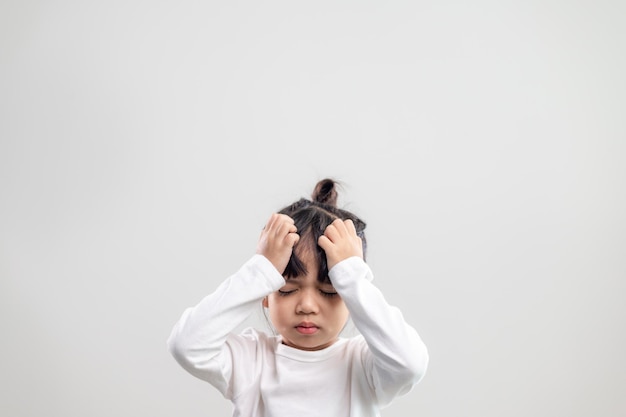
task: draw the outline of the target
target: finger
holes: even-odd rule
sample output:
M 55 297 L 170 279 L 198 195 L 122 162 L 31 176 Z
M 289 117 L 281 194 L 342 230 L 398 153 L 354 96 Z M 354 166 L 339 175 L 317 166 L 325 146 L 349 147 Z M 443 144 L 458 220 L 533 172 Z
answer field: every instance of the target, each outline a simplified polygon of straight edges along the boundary
M 337 218 L 339 219 L 335 219 L 332 224 L 338 231 L 340 233 L 343 235 L 347 233 L 348 230 L 346 224 L 344 220 Z
M 287 241 L 291 248 L 293 248 L 298 242 L 300 238 L 300 237 L 298 234 L 294 233 L 289 233 L 287 237 Z
M 294 219 L 289 216 L 285 214 L 277 213 L 278 218 L 282 221 L 293 224 L 294 223 L 295 223 Z
M 341 219 L 335 219 L 331 224 L 326 227 L 324 234 L 331 239 L 330 240 L 334 242 L 338 239 L 342 238 L 342 237 L 347 235 L 347 231 L 345 225 Z
M 273 213 L 268 221 L 268 227 L 270 227 L 284 223 L 288 223 L 292 224 L 296 222 L 290 217 L 284 214 L 278 213 Z
M 357 234 L 355 224 L 354 226 L 354 222 L 350 219 L 347 219 L 343 222 L 346 228 L 347 232 L 351 235 L 355 235 Z
M 336 241 L 340 236 L 340 234 L 335 225 L 331 223 L 332 224 L 328 225 L 324 231 L 324 234 L 321 236 L 324 236 L 332 242 Z
M 297 230 L 296 226 L 292 223 L 287 222 L 283 222 L 277 227 L 276 234 L 278 236 L 285 236 L 290 233 L 294 233 L 298 231 Z
M 265 230 L 269 230 L 273 227 L 277 220 L 277 213 L 272 213 L 269 218 L 264 228 Z
M 331 240 L 326 236 L 325 235 L 321 235 L 318 239 L 318 244 L 324 251 L 328 251 L 332 246 L 333 244 Z

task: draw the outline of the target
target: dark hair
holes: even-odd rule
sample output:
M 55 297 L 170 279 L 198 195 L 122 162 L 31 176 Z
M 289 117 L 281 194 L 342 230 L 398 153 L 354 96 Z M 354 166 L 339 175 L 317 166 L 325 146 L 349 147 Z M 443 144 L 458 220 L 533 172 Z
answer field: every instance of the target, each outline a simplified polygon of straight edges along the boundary
M 287 278 L 293 278 L 307 273 L 306 267 L 299 257 L 305 250 L 311 250 L 319 266 L 318 282 L 329 282 L 327 262 L 324 250 L 317 244 L 319 237 L 323 235 L 327 226 L 337 219 L 352 220 L 355 226 L 357 234 L 361 239 L 363 247 L 363 255 L 365 259 L 366 241 L 364 231 L 366 223 L 349 211 L 337 208 L 337 182 L 329 177 L 318 182 L 315 187 L 310 200 L 303 198 L 280 210 L 279 213 L 287 215 L 293 219 L 297 228 L 300 239 L 291 256 L 283 275 Z

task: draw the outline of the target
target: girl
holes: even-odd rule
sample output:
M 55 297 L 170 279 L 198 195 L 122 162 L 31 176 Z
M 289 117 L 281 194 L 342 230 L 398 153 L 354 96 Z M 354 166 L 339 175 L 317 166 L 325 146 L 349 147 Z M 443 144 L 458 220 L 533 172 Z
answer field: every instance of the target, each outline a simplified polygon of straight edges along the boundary
M 302 199 L 272 215 L 260 235 L 256 252 L 241 268 L 195 306 L 187 309 L 174 327 L 168 341 L 169 350 L 180 365 L 193 375 L 210 383 L 233 403 L 233 417 L 379 416 L 379 410 L 391 403 L 394 398 L 407 393 L 422 379 L 427 367 L 429 353 L 416 331 L 406 323 L 401 312 L 387 303 L 382 294 L 372 283 L 372 273 L 365 261 L 365 223 L 353 214 L 336 207 L 337 196 L 335 180 L 325 179 L 317 184 L 310 200 Z M 243 323 L 260 304 L 266 309 L 277 334 L 272 336 L 251 327 L 235 335 L 233 330 Z M 359 332 L 357 336 L 345 338 L 340 334 L 350 316 Z

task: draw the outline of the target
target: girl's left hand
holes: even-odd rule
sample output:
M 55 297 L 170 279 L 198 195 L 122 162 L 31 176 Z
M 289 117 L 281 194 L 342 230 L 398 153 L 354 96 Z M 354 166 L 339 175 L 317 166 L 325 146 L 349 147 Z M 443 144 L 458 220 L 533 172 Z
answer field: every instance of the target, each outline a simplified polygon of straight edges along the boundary
M 354 223 L 349 219 L 346 220 L 336 219 L 326 228 L 324 234 L 318 240 L 318 244 L 326 252 L 328 271 L 339 262 L 353 256 L 357 256 L 363 259 L 363 250 L 361 238 L 357 235 Z

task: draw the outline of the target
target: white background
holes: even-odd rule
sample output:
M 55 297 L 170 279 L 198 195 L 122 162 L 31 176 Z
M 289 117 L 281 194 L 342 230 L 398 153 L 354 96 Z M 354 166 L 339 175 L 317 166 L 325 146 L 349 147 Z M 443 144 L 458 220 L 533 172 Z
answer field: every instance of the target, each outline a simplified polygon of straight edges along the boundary
M 617 1 L 321 1 L 4 1 L 0 5 L 0 410 L 2 416 L 229 416 L 231 406 L 211 386 L 185 373 L 168 353 L 164 342 L 180 313 L 214 288 L 253 254 L 260 229 L 271 212 L 309 194 L 317 180 L 330 175 L 344 183 L 339 205 L 359 214 L 368 223 L 369 259 L 378 286 L 418 330 L 431 352 L 430 368 L 422 383 L 383 412 L 387 417 L 616 416 L 626 415 L 626 256 L 626 54 L 625 3 Z

